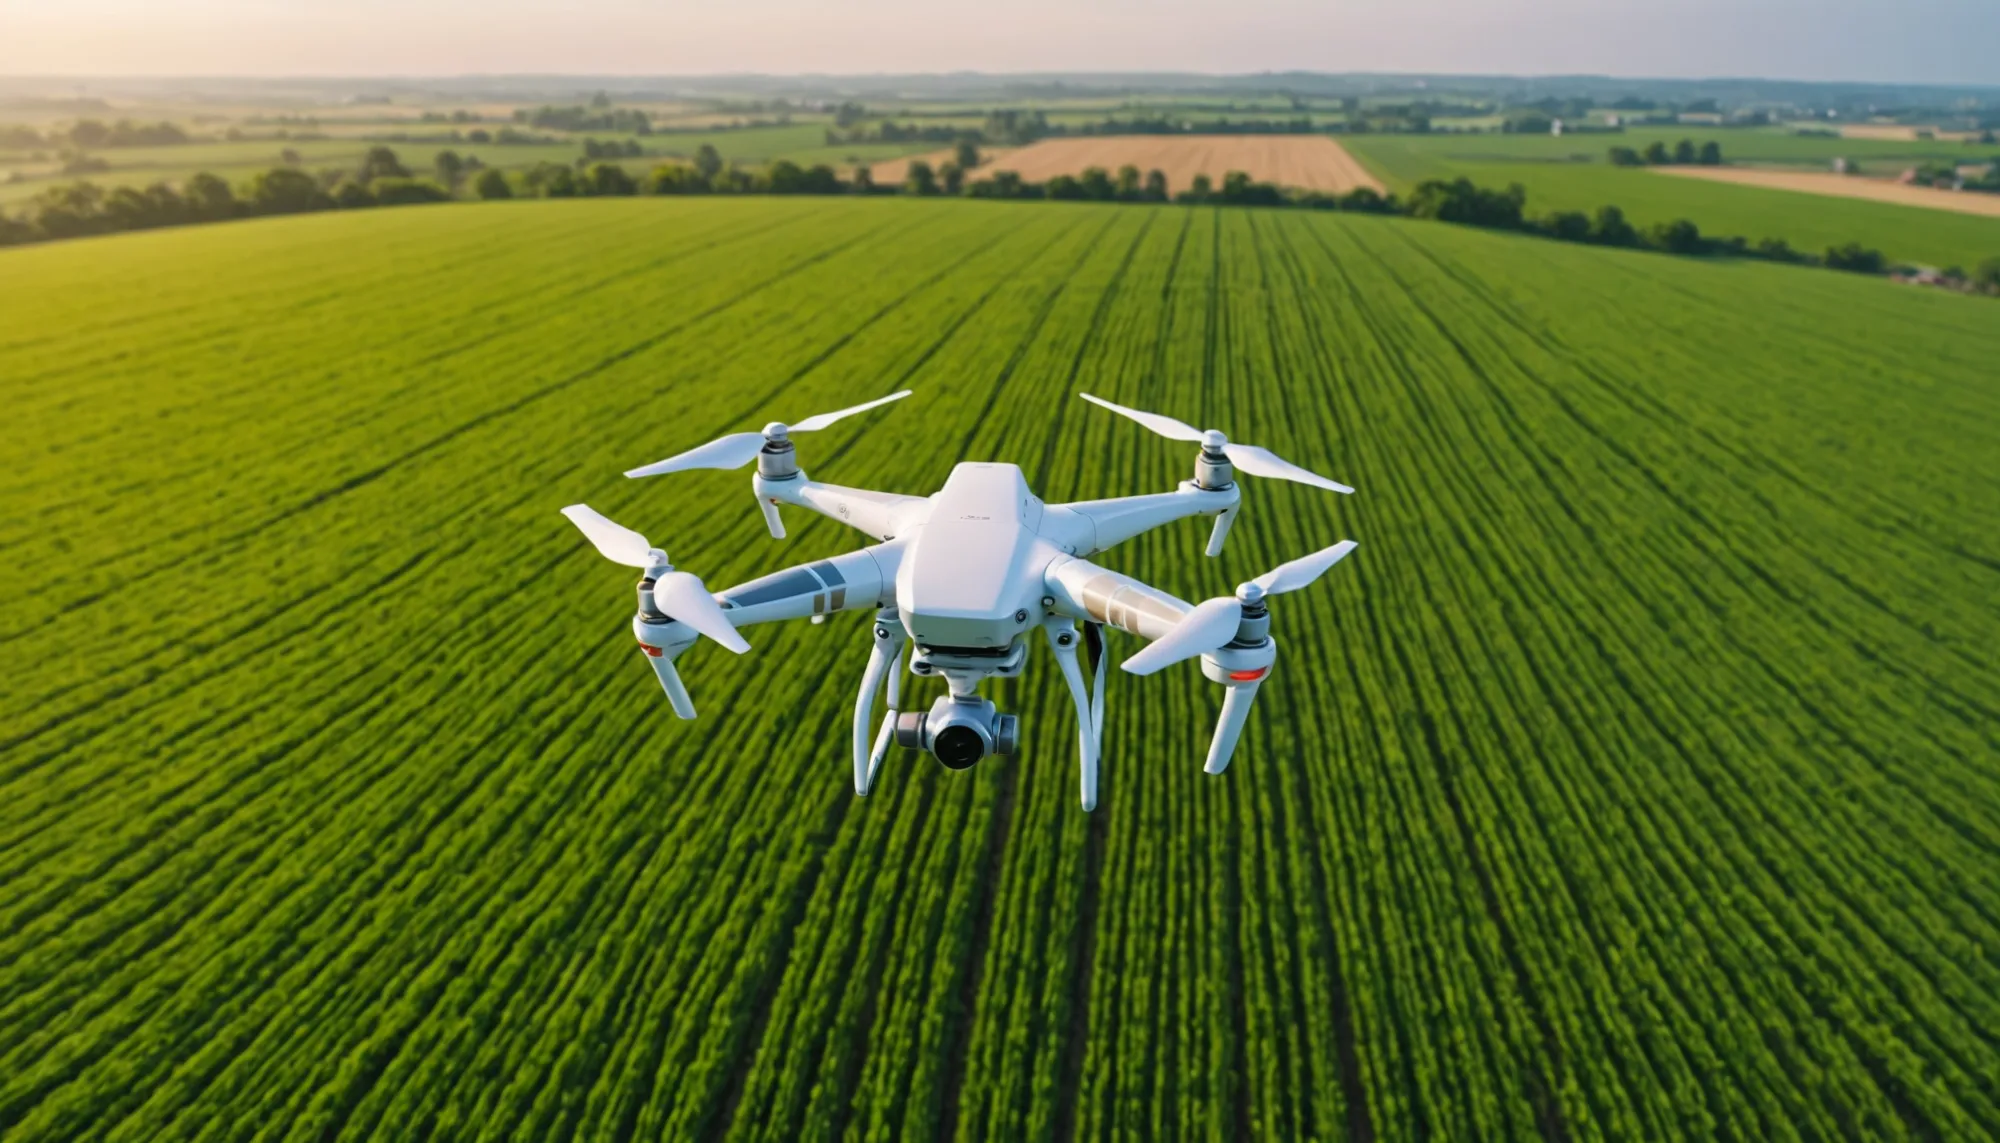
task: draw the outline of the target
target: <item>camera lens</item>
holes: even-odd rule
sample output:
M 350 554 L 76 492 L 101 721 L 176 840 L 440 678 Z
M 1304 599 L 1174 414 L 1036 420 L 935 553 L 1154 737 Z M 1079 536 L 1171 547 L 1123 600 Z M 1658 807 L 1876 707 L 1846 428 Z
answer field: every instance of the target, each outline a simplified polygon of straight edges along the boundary
M 962 770 L 970 767 L 981 759 L 985 752 L 985 745 L 979 734 L 970 727 L 962 725 L 950 725 L 938 732 L 933 742 L 932 751 L 941 764 L 953 770 Z

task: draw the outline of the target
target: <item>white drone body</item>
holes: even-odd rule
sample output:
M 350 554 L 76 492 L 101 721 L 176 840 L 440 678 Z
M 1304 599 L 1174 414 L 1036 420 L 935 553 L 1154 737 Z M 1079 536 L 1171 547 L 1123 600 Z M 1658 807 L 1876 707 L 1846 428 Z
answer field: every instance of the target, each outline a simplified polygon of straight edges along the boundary
M 1194 475 L 1174 492 L 1053 505 L 1036 498 L 1017 465 L 961 462 L 934 496 L 918 497 L 819 483 L 799 469 L 791 433 L 821 429 L 839 419 L 910 395 L 906 390 L 848 410 L 729 436 L 625 475 L 637 478 L 699 468 L 737 468 L 757 460 L 753 489 L 772 537 L 785 538 L 779 506 L 806 508 L 851 526 L 878 542 L 849 553 L 793 567 L 712 595 L 696 576 L 672 568 L 664 552 L 581 504 L 563 510 L 606 557 L 643 570 L 633 631 L 679 718 L 695 718 L 694 705 L 673 663 L 703 635 L 740 654 L 749 649 L 738 627 L 870 608 L 872 650 L 855 705 L 852 746 L 855 793 L 866 796 L 891 742 L 927 751 L 949 768 L 965 769 L 988 755 L 1016 752 L 1018 722 L 976 693 L 981 680 L 1021 674 L 1034 628 L 1042 630 L 1074 699 L 1078 729 L 1082 806 L 1095 807 L 1101 747 L 1106 626 L 1151 641 L 1121 666 L 1137 676 L 1198 656 L 1205 676 L 1227 689 L 1204 769 L 1219 775 L 1230 762 L 1256 694 L 1277 660 L 1265 597 L 1307 586 L 1356 546 L 1348 540 L 1283 566 L 1225 596 L 1195 606 L 1087 558 L 1152 528 L 1189 517 L 1214 517 L 1207 555 L 1218 556 L 1240 508 L 1239 473 L 1292 480 L 1345 494 L 1353 490 L 1216 432 L 1083 396 L 1173 439 L 1201 444 Z M 902 710 L 901 658 L 908 643 L 910 674 L 944 679 L 949 690 L 926 711 Z M 877 725 L 874 705 L 886 686 L 888 710 Z M 1090 650 L 1089 682 L 1078 650 Z

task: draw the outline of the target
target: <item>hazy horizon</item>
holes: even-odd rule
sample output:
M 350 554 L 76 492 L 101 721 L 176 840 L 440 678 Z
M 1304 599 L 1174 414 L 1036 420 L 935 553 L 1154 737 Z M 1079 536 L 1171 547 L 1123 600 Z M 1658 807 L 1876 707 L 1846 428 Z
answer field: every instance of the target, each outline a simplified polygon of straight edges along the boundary
M 137 0 L 73 0 L 62 7 L 9 13 L 10 36 L 0 43 L 0 76 L 57 79 L 376 78 L 578 75 L 644 76 L 1121 73 L 1243 74 L 1292 71 L 1519 76 L 1600 75 L 1618 78 L 1731 78 L 1900 84 L 2000 85 L 2000 5 L 1987 0 L 1822 0 L 1693 0 L 1550 0 L 1525 11 L 1518 0 L 1439 0 L 1419 18 L 1292 0 L 1249 0 L 1227 7 L 1113 0 L 1082 6 L 1035 0 L 1000 7 L 876 0 L 833 6 L 806 0 L 743 0 L 726 7 L 639 4 L 634 0 L 594 0 L 556 15 L 521 0 L 351 0 L 338 6 L 267 0 L 186 0 L 167 12 Z

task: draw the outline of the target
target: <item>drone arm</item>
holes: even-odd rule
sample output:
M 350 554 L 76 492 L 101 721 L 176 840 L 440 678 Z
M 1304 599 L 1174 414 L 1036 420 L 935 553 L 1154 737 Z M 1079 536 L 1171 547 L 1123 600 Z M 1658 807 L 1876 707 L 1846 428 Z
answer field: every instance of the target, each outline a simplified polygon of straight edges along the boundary
M 753 489 L 774 538 L 784 538 L 782 524 L 777 522 L 779 504 L 804 508 L 853 527 L 878 540 L 888 540 L 906 530 L 929 506 L 925 498 L 813 482 L 801 472 L 794 476 L 778 480 L 768 479 L 760 474 L 753 477 Z
M 1219 490 L 1205 490 L 1190 482 L 1184 482 L 1176 492 L 1071 503 L 1051 507 L 1045 530 L 1054 527 L 1077 555 L 1088 555 L 1106 549 L 1156 527 L 1191 517 L 1224 515 L 1231 520 L 1240 502 L 1240 486 L 1234 483 Z M 1210 544 L 1214 552 L 1220 551 L 1219 536 Z M 1218 533 L 1226 534 L 1227 524 L 1218 524 Z
M 895 576 L 903 546 L 893 541 L 786 569 L 716 593 L 730 622 L 739 628 L 761 623 L 810 617 L 879 606 L 893 598 Z
M 1192 605 L 1130 577 L 1080 559 L 1061 559 L 1052 564 L 1044 576 L 1045 586 L 1058 612 L 1076 620 L 1104 624 L 1150 640 L 1159 638 L 1174 627 L 1192 609 Z

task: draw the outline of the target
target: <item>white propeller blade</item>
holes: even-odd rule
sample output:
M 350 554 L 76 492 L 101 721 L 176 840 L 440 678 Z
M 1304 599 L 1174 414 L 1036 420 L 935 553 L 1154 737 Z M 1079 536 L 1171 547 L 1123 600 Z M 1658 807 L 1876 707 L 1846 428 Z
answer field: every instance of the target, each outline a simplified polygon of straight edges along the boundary
M 791 431 L 807 432 L 821 430 L 848 416 L 881 406 L 910 396 L 913 391 L 904 390 L 893 394 L 835 412 L 815 415 L 790 426 Z
M 1121 406 L 1086 393 L 1079 393 L 1083 399 L 1124 416 L 1146 427 L 1157 434 L 1170 439 L 1200 443 L 1204 435 L 1201 431 L 1170 417 Z
M 1175 663 L 1209 652 L 1230 642 L 1238 631 L 1242 613 L 1241 604 L 1233 597 L 1219 597 L 1201 602 L 1166 634 L 1124 661 L 1120 669 L 1135 675 L 1149 675 Z
M 1318 552 L 1289 562 L 1251 581 L 1267 595 L 1287 592 L 1308 586 L 1357 547 L 1356 541 L 1346 540 Z
M 1353 489 L 1296 465 L 1259 446 L 1229 443 L 1224 435 L 1213 430 L 1214 442 L 1207 441 L 1210 435 L 1171 417 L 1121 406 L 1088 394 L 1078 394 L 1085 400 L 1129 418 L 1159 435 L 1173 440 L 1201 443 L 1208 448 L 1219 442 L 1223 452 L 1235 467 L 1248 475 L 1293 481 L 1335 492 L 1351 494 Z
M 1173 664 L 1222 648 L 1235 638 L 1242 618 L 1243 603 L 1236 597 L 1217 597 L 1200 603 L 1162 637 L 1124 661 L 1120 668 L 1135 675 L 1148 675 Z M 1313 554 L 1289 562 L 1250 582 L 1265 595 L 1290 592 L 1310 585 L 1358 546 L 1355 541 L 1346 540 Z
M 1285 479 L 1339 493 L 1350 494 L 1355 490 L 1284 460 L 1268 450 L 1258 446 L 1229 443 L 1224 446 L 1224 452 L 1234 467 L 1247 474 L 1265 478 Z
M 642 535 L 615 523 L 586 505 L 577 504 L 563 508 L 561 512 L 578 527 L 602 555 L 613 561 L 627 566 L 644 569 L 666 563 L 664 553 L 658 553 Z
M 657 609 L 739 655 L 749 650 L 749 646 L 698 577 L 688 572 L 667 570 L 656 576 L 652 592 Z M 615 523 L 586 505 L 576 504 L 561 510 L 605 557 L 624 565 L 647 570 L 667 567 L 666 553 L 652 548 L 644 536 Z
M 727 649 L 738 654 L 746 653 L 750 648 L 721 607 L 699 578 L 688 572 L 672 571 L 658 577 L 653 588 L 654 601 L 659 610 Z
M 652 476 L 693 469 L 736 469 L 754 460 L 763 447 L 765 439 L 761 432 L 731 434 L 664 460 L 625 472 L 628 478 Z
M 755 460 L 769 438 L 762 431 L 728 435 L 664 460 L 624 472 L 628 478 L 639 478 L 694 469 L 737 469 Z M 790 426 L 779 425 L 772 431 L 807 432 L 821 430 L 846 417 L 910 396 L 913 391 L 903 390 L 891 395 L 835 412 L 815 415 Z

